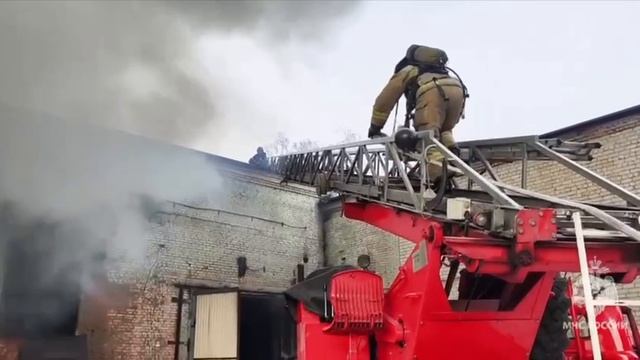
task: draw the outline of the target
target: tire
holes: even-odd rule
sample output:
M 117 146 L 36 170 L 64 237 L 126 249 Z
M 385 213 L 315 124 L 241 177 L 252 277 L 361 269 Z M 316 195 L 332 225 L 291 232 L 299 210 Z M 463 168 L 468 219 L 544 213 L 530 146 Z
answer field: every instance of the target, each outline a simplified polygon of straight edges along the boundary
M 569 340 L 565 325 L 569 323 L 569 314 L 570 300 L 567 296 L 567 280 L 563 278 L 557 278 L 554 283 L 552 290 L 553 293 L 548 302 L 534 343 L 530 358 L 532 360 L 564 360 L 564 352 L 569 344 Z

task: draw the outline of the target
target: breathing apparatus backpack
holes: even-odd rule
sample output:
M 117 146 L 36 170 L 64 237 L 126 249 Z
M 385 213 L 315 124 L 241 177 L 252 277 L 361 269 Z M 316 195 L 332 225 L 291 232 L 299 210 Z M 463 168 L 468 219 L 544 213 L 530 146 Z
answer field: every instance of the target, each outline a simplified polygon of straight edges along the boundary
M 411 121 L 414 117 L 414 112 L 416 104 L 416 96 L 419 86 L 417 81 L 419 76 L 425 73 L 432 73 L 448 75 L 450 70 L 454 74 L 461 85 L 464 94 L 462 112 L 464 112 L 464 107 L 466 100 L 469 96 L 467 89 L 461 79 L 455 71 L 447 66 L 448 58 L 446 52 L 440 49 L 436 48 L 419 45 L 410 45 L 404 58 L 396 65 L 395 74 L 408 65 L 416 66 L 419 70 L 418 75 L 409 82 L 404 92 L 406 103 L 405 126 L 409 129 Z M 443 90 L 434 79 L 435 86 L 446 101 L 448 100 Z

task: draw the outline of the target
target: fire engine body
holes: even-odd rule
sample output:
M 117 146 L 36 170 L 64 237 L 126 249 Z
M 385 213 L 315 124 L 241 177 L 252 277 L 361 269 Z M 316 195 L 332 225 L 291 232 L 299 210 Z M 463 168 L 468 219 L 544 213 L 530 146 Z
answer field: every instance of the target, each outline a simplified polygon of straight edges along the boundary
M 566 323 L 550 323 L 548 317 L 553 297 L 573 298 L 572 292 L 554 295 L 554 285 L 561 274 L 581 272 L 576 239 L 578 229 L 571 227 L 571 215 L 577 211 L 593 229 L 585 244 L 587 257 L 595 260 L 618 283 L 632 283 L 640 270 L 640 233 L 638 229 L 639 208 L 597 206 L 553 198 L 499 182 L 491 165 L 519 160 L 524 163 L 529 160 L 558 160 L 579 173 L 584 169 L 573 161 L 589 160 L 589 151 L 598 145 L 546 141 L 544 149 L 536 147 L 543 143 L 538 137 L 484 141 L 462 144 L 463 152 L 459 158 L 448 151 L 429 133 L 404 133 L 411 141 L 397 135 L 377 141 L 369 141 L 272 159 L 272 168 L 284 175 L 286 180 L 318 186 L 320 195 L 334 190 L 339 193 L 345 218 L 367 223 L 416 244 L 392 283 L 385 292 L 381 276 L 365 269 L 348 269 L 336 273 L 326 281 L 321 309 L 313 309 L 302 299 L 297 303 L 298 360 L 344 359 L 357 360 L 384 359 L 558 359 L 547 338 L 566 333 Z M 637 359 L 637 331 L 631 312 L 622 313 L 618 306 L 599 314 L 600 320 L 621 320 L 628 315 L 636 331 L 600 329 L 604 359 Z M 447 162 L 442 163 L 446 178 L 450 163 L 481 187 L 462 189 L 453 181 L 433 188 L 423 156 L 428 146 L 435 146 L 447 156 Z M 592 359 L 590 344 L 574 327 L 575 339 L 561 348 L 567 359 Z M 603 184 L 599 176 L 593 181 L 639 206 L 640 199 L 623 189 Z M 586 316 L 578 304 L 567 305 L 563 313 L 577 318 Z M 524 144 L 521 156 L 514 156 L 513 146 Z M 485 180 L 482 171 L 494 179 Z

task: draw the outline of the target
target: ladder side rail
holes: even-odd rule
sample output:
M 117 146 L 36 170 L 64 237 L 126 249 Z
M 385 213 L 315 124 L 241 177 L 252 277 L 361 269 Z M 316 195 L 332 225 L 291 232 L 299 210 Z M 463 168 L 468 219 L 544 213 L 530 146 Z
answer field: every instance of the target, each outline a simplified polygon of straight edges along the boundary
M 547 139 L 540 139 L 536 136 L 518 137 L 481 140 L 462 142 L 457 144 L 462 149 L 461 158 L 471 163 L 474 157 L 479 160 L 475 154 L 480 152 L 491 165 L 498 165 L 502 163 L 512 163 L 518 161 L 556 161 L 554 159 L 541 152 L 536 148 L 532 146 L 533 143 L 538 142 L 547 147 L 573 161 L 591 161 L 593 158 L 590 154 L 593 149 L 601 148 L 599 143 L 588 143 L 570 142 L 555 138 Z M 524 163 L 523 168 L 528 167 Z M 526 150 L 522 148 L 526 146 Z
M 486 192 L 490 194 L 495 201 L 500 205 L 517 209 L 522 209 L 522 206 L 516 202 L 507 195 L 498 187 L 488 179 L 484 177 L 474 170 L 466 163 L 452 153 L 449 149 L 436 139 L 433 134 L 429 134 L 429 141 L 437 147 L 439 151 L 445 155 L 448 160 L 453 162 L 467 177 L 471 179 Z
M 529 190 L 522 189 L 514 186 L 494 181 L 491 181 L 497 186 L 503 189 L 526 196 L 581 210 L 599 219 L 610 227 L 623 233 L 636 241 L 640 241 L 640 232 L 602 210 L 592 206 L 569 200 L 563 199 L 548 195 L 539 193 Z
M 377 145 L 382 147 L 386 144 L 394 142 L 393 136 L 386 136 L 388 137 L 383 137 L 343 144 L 339 145 L 335 145 L 312 149 L 307 151 L 302 151 L 284 154 L 279 156 L 290 156 L 295 155 L 306 154 L 310 152 L 319 152 L 328 150 L 333 151 L 342 150 L 346 148 L 355 148 L 361 146 L 368 146 Z
M 522 136 L 516 137 L 459 142 L 459 146 L 465 150 L 474 147 L 488 152 L 485 156 L 489 161 L 493 161 L 490 153 L 494 151 L 501 151 L 506 152 L 511 155 L 506 159 L 501 159 L 501 161 L 514 161 L 521 160 L 520 151 L 509 150 L 524 143 L 531 144 L 538 142 L 549 148 L 573 160 L 584 160 L 590 150 L 599 147 L 597 143 L 584 143 L 565 141 L 558 139 L 539 139 L 538 136 Z M 298 160 L 305 155 L 312 153 L 321 153 L 326 152 L 333 153 L 346 150 L 348 148 L 356 148 L 362 146 L 366 146 L 370 152 L 379 151 L 384 151 L 384 145 L 395 142 L 392 136 L 367 140 L 346 144 L 331 146 L 272 157 L 270 164 L 277 170 L 282 171 L 284 163 L 293 159 Z M 538 151 L 530 149 L 529 159 L 544 160 L 549 158 L 537 158 Z M 418 137 L 425 138 L 428 132 L 421 132 Z M 347 151 L 350 156 L 356 151 Z
M 636 206 L 640 207 L 640 197 L 639 197 L 627 190 L 619 186 L 607 179 L 571 160 L 536 141 L 532 145 L 541 152 L 587 179 L 621 198 L 622 199 Z
M 588 325 L 592 351 L 594 360 L 602 360 L 602 357 L 598 331 L 596 323 L 595 308 L 591 284 L 589 268 L 586 251 L 586 247 L 582 230 L 581 218 L 579 212 L 574 212 L 572 216 L 575 225 L 576 233 L 576 239 L 579 261 L 582 285 L 583 285 L 585 307 L 587 314 L 587 321 Z
M 390 154 L 402 180 L 406 189 L 409 193 L 415 208 L 419 211 L 422 211 L 421 205 L 416 195 L 412 185 L 403 166 L 396 148 L 394 144 L 387 144 L 387 150 Z
M 458 147 L 469 147 L 474 146 L 479 147 L 512 145 L 516 144 L 533 142 L 539 139 L 537 135 L 526 135 L 528 136 L 523 136 L 500 138 L 488 139 L 480 140 L 462 141 L 458 143 Z

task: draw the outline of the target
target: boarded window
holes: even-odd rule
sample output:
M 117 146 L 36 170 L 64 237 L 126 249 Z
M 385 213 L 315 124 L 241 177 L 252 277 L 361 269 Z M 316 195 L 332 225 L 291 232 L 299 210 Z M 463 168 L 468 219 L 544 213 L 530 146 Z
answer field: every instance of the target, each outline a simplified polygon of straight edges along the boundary
M 233 359 L 237 358 L 238 341 L 238 292 L 229 292 L 227 293 L 221 293 L 202 295 L 197 296 L 196 307 L 194 357 L 196 359 Z

